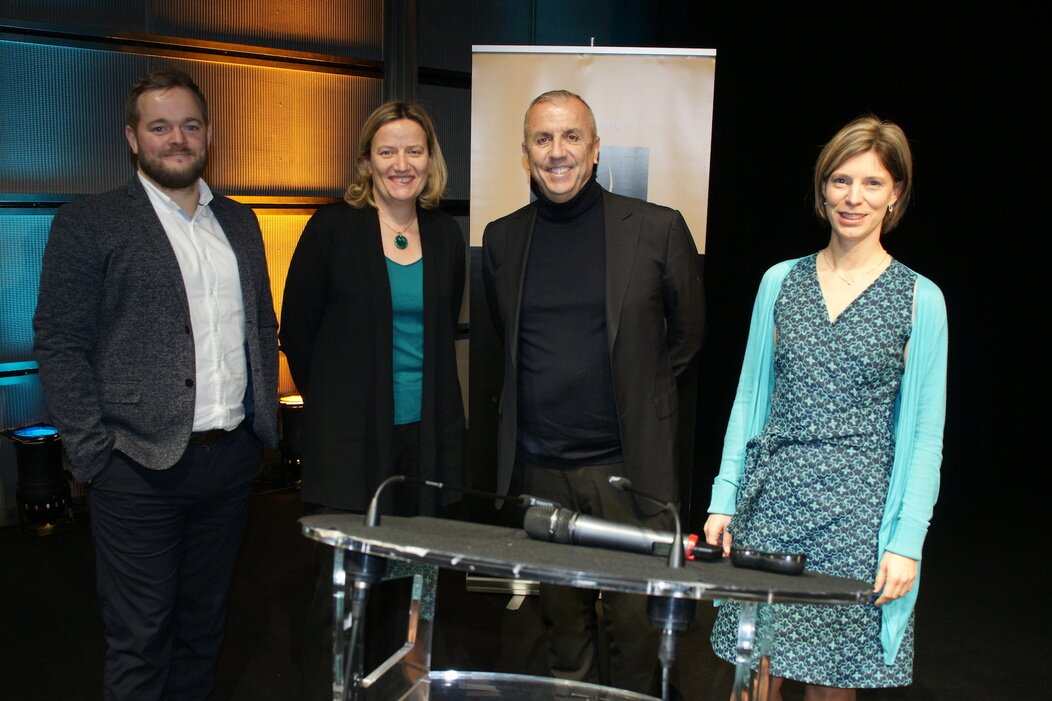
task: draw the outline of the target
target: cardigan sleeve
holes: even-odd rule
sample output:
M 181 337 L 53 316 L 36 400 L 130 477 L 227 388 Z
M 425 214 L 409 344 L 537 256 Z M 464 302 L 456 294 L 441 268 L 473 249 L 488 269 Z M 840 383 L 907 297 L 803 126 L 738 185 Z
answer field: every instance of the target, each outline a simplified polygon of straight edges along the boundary
M 915 318 L 904 375 L 896 410 L 896 452 L 886 510 L 881 530 L 882 549 L 919 560 L 939 487 L 945 414 L 948 337 L 945 303 L 941 291 L 928 279 L 918 276 L 915 298 Z
M 763 277 L 754 304 L 745 356 L 725 437 L 720 469 L 714 483 L 708 513 L 735 514 L 737 493 L 744 468 L 746 444 L 762 431 L 770 411 L 770 400 L 774 385 L 774 305 L 785 277 L 799 259 L 782 262 L 770 268 Z
M 923 542 L 939 488 L 943 429 L 945 412 L 948 338 L 945 304 L 941 291 L 930 281 L 919 275 L 915 296 L 915 316 L 906 365 L 896 408 L 895 425 L 896 451 L 885 509 L 878 538 L 879 553 L 889 551 L 920 561 Z M 920 586 L 922 567 L 918 561 L 917 575 L 911 590 L 901 598 L 885 603 L 881 608 L 881 638 L 885 664 L 893 664 L 910 621 Z
M 323 207 L 310 218 L 298 242 L 290 263 L 285 285 L 281 312 L 280 333 L 281 348 L 286 357 L 293 380 L 301 394 L 309 393 L 309 379 L 317 331 L 327 306 L 331 253 L 331 239 L 332 227 L 324 224 L 331 211 Z

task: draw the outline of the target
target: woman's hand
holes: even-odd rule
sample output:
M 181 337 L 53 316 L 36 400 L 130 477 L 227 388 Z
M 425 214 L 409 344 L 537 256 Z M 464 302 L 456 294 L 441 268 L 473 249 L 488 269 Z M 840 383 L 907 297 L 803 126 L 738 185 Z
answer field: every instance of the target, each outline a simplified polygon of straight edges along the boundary
M 716 545 L 722 544 L 725 557 L 730 555 L 732 536 L 727 527 L 732 517 L 731 515 L 719 514 L 710 514 L 703 528 L 707 544 Z
M 902 597 L 912 589 L 917 573 L 917 561 L 907 557 L 890 552 L 885 552 L 881 559 L 873 592 L 881 595 L 874 604 L 879 606 L 885 603 Z

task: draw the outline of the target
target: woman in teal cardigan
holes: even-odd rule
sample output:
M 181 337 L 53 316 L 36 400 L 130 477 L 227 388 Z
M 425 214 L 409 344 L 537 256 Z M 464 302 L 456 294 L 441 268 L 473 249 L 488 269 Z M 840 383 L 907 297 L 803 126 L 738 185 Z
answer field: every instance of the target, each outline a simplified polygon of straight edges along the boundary
M 904 134 L 896 125 L 865 116 L 844 127 L 824 148 L 815 167 L 815 212 L 832 226 L 829 245 L 815 255 L 774 265 L 764 276 L 754 306 L 746 354 L 704 530 L 708 543 L 768 550 L 805 552 L 811 570 L 874 581 L 874 602 L 853 607 L 772 606 L 764 622 L 775 630 L 770 660 L 775 700 L 783 677 L 807 683 L 805 699 L 855 699 L 855 688 L 898 686 L 912 682 L 912 628 L 922 546 L 938 490 L 946 391 L 947 327 L 943 296 L 934 283 L 892 259 L 881 244 L 881 235 L 901 221 L 911 190 L 912 160 Z M 731 601 L 721 607 L 712 635 L 716 654 L 733 661 L 737 607 Z

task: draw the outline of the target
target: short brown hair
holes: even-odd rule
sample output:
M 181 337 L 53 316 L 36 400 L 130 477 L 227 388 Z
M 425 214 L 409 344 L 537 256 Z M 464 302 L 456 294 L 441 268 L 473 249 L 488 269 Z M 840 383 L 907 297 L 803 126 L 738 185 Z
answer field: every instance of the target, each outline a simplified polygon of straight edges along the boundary
M 146 92 L 153 90 L 163 90 L 175 87 L 187 88 L 195 97 L 200 107 L 205 124 L 209 124 L 208 108 L 206 99 L 200 88 L 189 75 L 180 70 L 172 68 L 165 68 L 153 72 L 135 82 L 132 86 L 126 102 L 126 124 L 134 129 L 138 126 L 140 115 L 138 101 L 139 97 Z
M 345 190 L 344 201 L 357 208 L 362 208 L 367 204 L 375 208 L 376 204 L 373 194 L 372 174 L 370 165 L 372 141 L 379 129 L 387 123 L 408 118 L 420 125 L 425 134 L 429 160 L 427 182 L 419 198 L 420 205 L 427 209 L 437 208 L 448 182 L 448 173 L 433 123 L 426 111 L 420 105 L 398 101 L 389 101 L 372 112 L 361 128 L 355 172 L 355 181 Z
M 854 120 L 838 131 L 822 150 L 816 162 L 814 173 L 814 209 L 820 219 L 828 221 L 824 203 L 824 185 L 835 169 L 854 156 L 871 151 L 875 153 L 900 190 L 894 209 L 884 218 L 881 234 L 890 231 L 899 223 L 905 212 L 911 195 L 913 166 L 910 148 L 903 130 L 895 123 L 881 120 L 872 114 Z

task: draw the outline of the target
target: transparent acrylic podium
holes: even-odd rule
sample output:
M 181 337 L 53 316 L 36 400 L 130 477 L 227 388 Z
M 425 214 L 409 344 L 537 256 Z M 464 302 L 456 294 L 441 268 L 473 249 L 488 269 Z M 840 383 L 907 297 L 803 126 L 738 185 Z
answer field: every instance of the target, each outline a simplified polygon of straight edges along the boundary
M 682 599 L 732 599 L 742 602 L 734 696 L 743 701 L 763 701 L 767 695 L 765 643 L 756 633 L 757 606 L 772 603 L 850 605 L 867 601 L 872 587 L 867 582 L 806 572 L 795 577 L 733 567 L 729 562 L 690 562 L 680 570 L 666 567 L 665 558 L 532 540 L 521 530 L 445 519 L 384 517 L 378 526 L 366 526 L 361 515 L 314 515 L 301 520 L 304 535 L 337 548 L 334 560 L 334 646 L 333 699 L 363 701 L 438 701 L 472 699 L 523 701 L 562 699 L 605 701 L 655 701 L 653 697 L 600 686 L 531 676 L 482 672 L 432 671 L 430 665 L 437 568 L 441 567 L 482 575 Z M 387 576 L 413 576 L 413 585 L 407 615 L 406 643 L 377 668 L 355 675 L 346 664 L 361 636 L 360 617 L 349 616 L 351 599 L 375 577 L 366 571 L 376 563 L 375 557 L 388 560 Z

